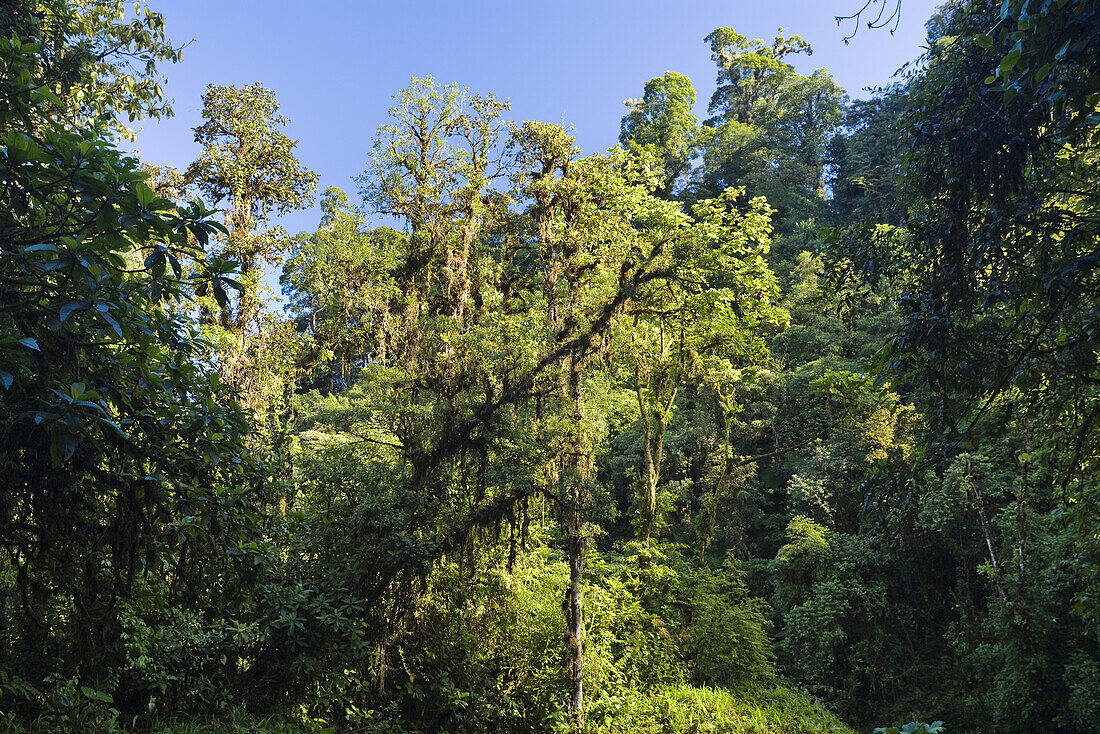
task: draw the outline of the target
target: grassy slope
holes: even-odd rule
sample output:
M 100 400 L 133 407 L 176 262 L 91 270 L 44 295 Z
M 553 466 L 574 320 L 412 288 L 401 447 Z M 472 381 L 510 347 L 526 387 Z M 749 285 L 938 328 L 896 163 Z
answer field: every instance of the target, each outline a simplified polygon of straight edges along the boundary
M 682 685 L 651 693 L 641 693 L 629 698 L 623 697 L 612 703 L 617 708 L 599 728 L 600 734 L 783 734 L 854 734 L 851 730 L 822 708 L 801 695 L 781 686 L 770 689 L 735 691 Z
M 638 692 L 600 700 L 589 708 L 591 734 L 855 734 L 821 707 L 799 694 L 783 687 L 735 691 L 685 685 L 680 685 L 655 691 Z M 160 721 L 145 730 L 165 734 L 341 734 L 343 730 L 314 723 L 284 721 L 276 718 L 258 718 L 245 715 L 230 715 L 223 719 Z M 355 734 L 399 734 L 407 731 L 397 722 L 390 720 L 353 727 Z M 64 724 L 25 729 L 0 719 L 0 734 L 22 734 L 73 731 Z M 110 727 L 101 731 L 128 732 L 126 727 Z

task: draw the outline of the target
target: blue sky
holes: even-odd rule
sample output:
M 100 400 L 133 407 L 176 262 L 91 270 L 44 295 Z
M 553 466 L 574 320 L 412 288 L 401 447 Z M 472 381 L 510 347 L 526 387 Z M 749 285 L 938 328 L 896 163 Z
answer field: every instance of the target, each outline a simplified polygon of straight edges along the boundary
M 164 67 L 177 116 L 162 122 L 145 122 L 133 147 L 145 161 L 184 168 L 199 155 L 190 129 L 200 124 L 201 95 L 208 83 L 245 85 L 259 81 L 277 93 L 284 114 L 292 121 L 286 132 L 299 141 L 298 158 L 320 175 L 320 190 L 332 184 L 343 188 L 357 201 L 354 177 L 364 169 L 376 128 L 385 121 L 392 96 L 413 76 L 430 76 L 511 100 L 510 119 L 540 119 L 572 126 L 585 153 L 616 145 L 625 99 L 640 96 L 646 81 L 671 69 L 689 75 L 697 90 L 701 119 L 714 86 L 715 72 L 704 37 L 716 27 L 728 26 L 750 37 L 772 38 L 780 25 L 787 34 L 800 34 L 814 46 L 814 56 L 794 61 L 800 72 L 826 66 L 852 97 L 868 96 L 863 87 L 886 84 L 896 69 L 919 54 L 924 40 L 924 24 L 937 4 L 928 0 L 905 0 L 897 33 L 863 28 L 847 46 L 841 41 L 851 25 L 838 29 L 833 16 L 856 11 L 864 0 L 680 0 L 561 0 L 554 2 L 479 0 L 380 2 L 373 0 L 315 0 L 309 3 L 280 0 L 149 0 L 152 7 L 165 15 L 168 33 L 176 44 L 196 39 L 185 49 L 183 63 Z M 281 221 L 290 232 L 315 229 L 320 214 L 316 208 L 284 217 Z

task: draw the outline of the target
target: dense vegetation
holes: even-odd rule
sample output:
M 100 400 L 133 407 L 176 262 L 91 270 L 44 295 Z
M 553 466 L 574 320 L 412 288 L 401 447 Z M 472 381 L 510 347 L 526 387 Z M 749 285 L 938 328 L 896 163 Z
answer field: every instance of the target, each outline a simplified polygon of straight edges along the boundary
M 797 35 L 762 42 L 721 27 L 707 36 L 718 74 L 706 121 L 696 119 L 693 82 L 675 71 L 650 81 L 623 118 L 618 149 L 585 156 L 561 126 L 517 119 L 499 98 L 419 78 L 398 94 L 353 196 L 331 186 L 322 193 L 319 228 L 291 237 L 271 217 L 315 202 L 318 179 L 297 157 L 274 93 L 260 85 L 206 90 L 198 160 L 183 172 L 140 163 L 114 147 L 133 119 L 168 114 L 157 65 L 179 60 L 159 14 L 114 0 L 5 0 L 0 14 L 0 731 L 601 732 L 1100 731 L 1100 159 L 1100 10 L 1085 0 L 952 1 L 930 21 L 928 50 L 899 85 L 851 102 L 824 69 L 800 75 L 789 62 L 811 48 Z M 273 311 L 263 273 L 280 266 L 285 313 Z M 393 227 L 367 225 L 368 214 L 386 214 Z

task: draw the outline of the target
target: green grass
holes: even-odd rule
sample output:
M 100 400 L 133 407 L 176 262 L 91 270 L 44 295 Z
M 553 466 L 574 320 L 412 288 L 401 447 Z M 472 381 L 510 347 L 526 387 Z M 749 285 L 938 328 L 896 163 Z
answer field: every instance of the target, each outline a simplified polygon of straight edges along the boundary
M 855 734 L 834 716 L 802 695 L 781 686 L 737 691 L 680 685 L 653 692 L 640 692 L 598 702 L 593 708 L 591 718 L 595 731 L 605 734 Z
M 686 685 L 676 685 L 651 691 L 631 691 L 590 701 L 588 712 L 589 734 L 856 734 L 827 711 L 804 696 L 782 686 L 732 690 Z M 341 734 L 341 730 L 308 720 L 276 717 L 259 717 L 237 712 L 216 718 L 158 720 L 139 730 L 144 733 L 169 734 Z M 0 734 L 56 734 L 80 730 L 85 727 L 56 723 L 22 728 L 5 719 L 0 719 Z M 406 732 L 400 721 L 380 720 L 372 726 L 362 727 L 364 732 Z M 94 728 L 96 732 L 124 734 L 133 731 L 125 726 Z

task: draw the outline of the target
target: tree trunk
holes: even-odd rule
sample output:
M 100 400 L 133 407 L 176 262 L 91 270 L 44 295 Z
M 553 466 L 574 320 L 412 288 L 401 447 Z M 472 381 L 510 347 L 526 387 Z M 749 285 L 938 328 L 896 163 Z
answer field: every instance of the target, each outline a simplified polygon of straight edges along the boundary
M 584 427 L 584 411 L 581 396 L 581 366 L 574 357 L 569 374 L 568 390 L 573 406 L 574 424 L 577 428 L 572 458 L 574 470 L 569 478 L 566 518 L 567 548 L 567 557 L 570 569 L 570 584 L 563 602 L 563 609 L 566 620 L 565 643 L 565 665 L 569 679 L 569 692 L 565 705 L 573 720 L 575 732 L 582 732 L 584 727 L 583 666 L 583 612 L 581 590 L 581 579 L 584 545 L 583 526 L 584 483 L 588 475 L 588 450 Z
M 677 387 L 668 391 L 667 401 L 663 400 L 661 393 L 657 395 L 658 405 L 652 417 L 646 404 L 640 369 L 637 364 L 635 370 L 635 388 L 643 434 L 643 475 L 639 481 L 639 514 L 637 532 L 638 540 L 649 540 L 656 525 L 657 507 L 657 490 L 661 474 L 661 467 L 663 460 L 663 440 L 677 392 Z M 663 391 L 667 388 L 667 383 L 660 383 L 654 388 Z
M 979 519 L 981 529 L 987 548 L 994 574 L 993 583 L 1002 601 L 1007 603 L 1007 596 L 1001 583 L 1002 569 L 996 554 L 993 536 L 986 515 L 982 498 L 972 479 L 972 464 L 971 457 L 967 455 L 965 461 L 965 469 L 966 487 L 974 502 Z
M 648 540 L 654 527 L 656 514 L 656 496 L 657 474 L 652 447 L 653 438 L 650 418 L 644 398 L 640 372 L 640 367 L 635 366 L 635 387 L 642 432 L 643 475 L 639 480 L 639 515 L 637 533 L 639 539 Z
M 567 553 L 570 570 L 570 582 L 563 605 L 566 621 L 565 644 L 565 663 L 569 678 L 569 692 L 565 709 L 570 712 L 577 732 L 583 731 L 584 722 L 583 675 L 583 630 L 581 588 L 581 577 L 583 546 L 583 538 L 580 531 L 581 518 L 580 507 L 580 485 L 577 481 L 573 495 L 573 505 L 570 510 L 567 544 Z

